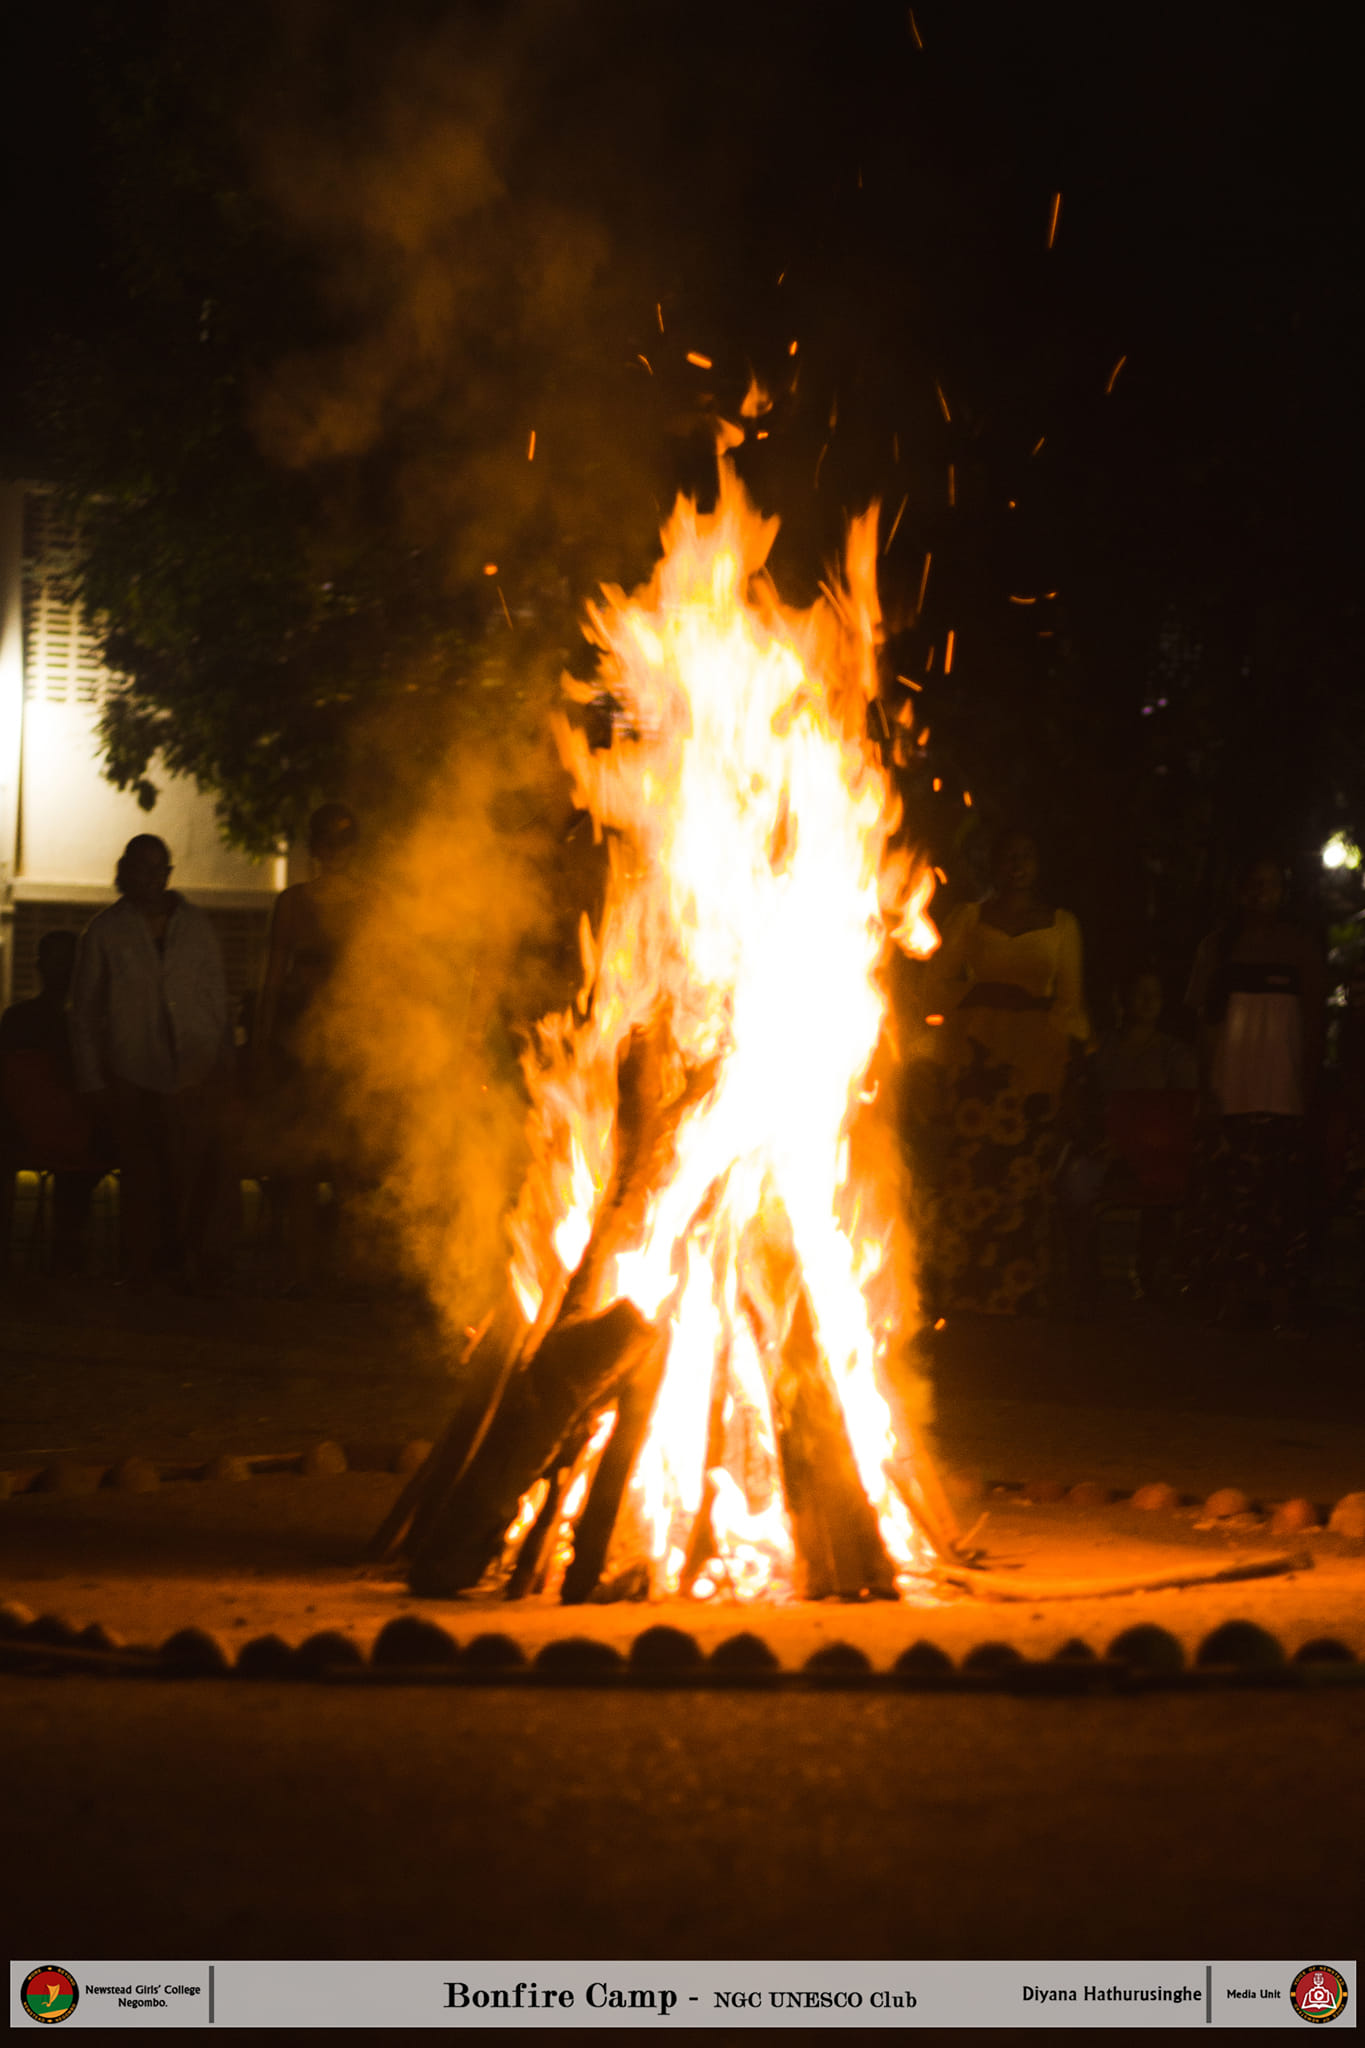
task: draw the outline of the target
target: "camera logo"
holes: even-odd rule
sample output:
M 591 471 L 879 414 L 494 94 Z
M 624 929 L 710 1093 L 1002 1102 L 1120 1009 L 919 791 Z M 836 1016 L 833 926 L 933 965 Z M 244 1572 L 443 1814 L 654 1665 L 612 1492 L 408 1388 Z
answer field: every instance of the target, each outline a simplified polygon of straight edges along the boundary
M 1326 1963 L 1306 1967 L 1297 1974 L 1290 1989 L 1290 2001 L 1298 2016 L 1305 2021 L 1320 2023 L 1334 2021 L 1344 2010 L 1348 2001 L 1348 1990 L 1344 1979 L 1336 1969 Z

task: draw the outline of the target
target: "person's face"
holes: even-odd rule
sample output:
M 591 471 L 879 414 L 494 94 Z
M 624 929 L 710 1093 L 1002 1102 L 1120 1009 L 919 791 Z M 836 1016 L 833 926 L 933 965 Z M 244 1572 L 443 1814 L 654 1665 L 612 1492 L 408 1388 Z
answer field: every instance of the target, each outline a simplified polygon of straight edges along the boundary
M 1037 848 L 1026 835 L 1016 835 L 1007 840 L 999 849 L 995 866 L 995 879 L 997 887 L 1004 891 L 1022 892 L 1031 889 L 1037 881 L 1039 866 Z
M 1242 900 L 1245 908 L 1255 915 L 1272 916 L 1279 908 L 1283 899 L 1283 882 L 1277 866 L 1272 861 L 1260 861 L 1250 870 L 1243 885 Z
M 1133 1022 L 1145 1026 L 1154 1026 L 1159 1020 L 1163 1006 L 1162 988 L 1159 981 L 1155 975 L 1143 975 L 1138 977 L 1133 986 L 1130 1002 L 1130 1015 Z
M 170 861 L 163 851 L 154 847 L 143 846 L 134 850 L 125 867 L 126 893 L 135 903 L 154 903 L 165 893 L 172 870 Z

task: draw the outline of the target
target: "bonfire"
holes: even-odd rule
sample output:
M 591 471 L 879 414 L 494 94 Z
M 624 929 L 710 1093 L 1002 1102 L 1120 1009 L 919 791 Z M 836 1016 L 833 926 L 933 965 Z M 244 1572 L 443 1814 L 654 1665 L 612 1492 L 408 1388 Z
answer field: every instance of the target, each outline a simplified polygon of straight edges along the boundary
M 508 1297 L 476 1334 L 459 1412 L 378 1536 L 380 1554 L 406 1556 L 414 1591 L 443 1596 L 482 1587 L 584 1598 L 894 1598 L 922 1584 L 955 1531 L 923 1442 L 922 1391 L 907 1361 L 917 1313 L 898 1157 L 878 1090 L 887 1020 L 883 975 L 891 946 L 923 958 L 933 949 L 932 870 L 904 844 L 878 681 L 877 507 L 851 523 L 842 571 L 804 611 L 783 605 L 766 567 L 778 524 L 756 511 L 736 473 L 724 429 L 714 510 L 678 500 L 651 583 L 631 594 L 607 587 L 584 628 L 599 654 L 592 682 L 569 679 L 556 739 L 577 798 L 606 842 L 607 883 L 601 919 L 581 928 L 584 980 L 575 1007 L 540 1022 L 526 1056 L 532 1166 L 512 1217 Z M 574 702 L 610 709 L 611 744 L 596 744 Z

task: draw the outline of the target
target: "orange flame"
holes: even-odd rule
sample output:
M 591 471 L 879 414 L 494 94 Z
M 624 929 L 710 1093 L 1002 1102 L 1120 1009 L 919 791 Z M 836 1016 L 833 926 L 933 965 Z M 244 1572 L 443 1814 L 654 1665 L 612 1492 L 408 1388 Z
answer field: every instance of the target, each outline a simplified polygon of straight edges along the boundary
M 741 404 L 741 417 L 748 419 L 757 419 L 772 410 L 772 400 L 766 389 L 752 372 L 745 396 Z
M 663 555 L 649 584 L 631 595 L 611 586 L 588 612 L 587 635 L 600 651 L 595 681 L 564 680 L 570 699 L 614 705 L 615 738 L 595 750 L 583 725 L 561 714 L 555 733 L 578 800 L 607 839 L 608 881 L 601 922 L 580 932 L 585 981 L 576 1009 L 543 1021 L 528 1059 L 534 1165 L 513 1220 L 513 1283 L 528 1318 L 558 1297 L 586 1244 L 613 1164 L 617 1063 L 631 1034 L 668 1019 L 675 1100 L 690 1072 L 716 1075 L 680 1125 L 673 1174 L 654 1190 L 642 1243 L 618 1257 L 598 1306 L 628 1296 L 649 1320 L 670 1322 L 669 1363 L 635 1474 L 631 1508 L 662 1591 L 679 1588 L 688 1532 L 706 1501 L 717 1552 L 693 1591 L 750 1598 L 791 1585 L 793 1545 L 780 1487 L 768 1371 L 741 1305 L 741 1239 L 776 1216 L 792 1240 L 861 1481 L 899 1574 L 922 1570 L 930 1554 L 892 1479 L 899 1458 L 884 1368 L 893 1337 L 910 1313 L 894 1191 L 852 1165 L 885 1008 L 878 973 L 890 943 L 923 958 L 939 943 L 928 913 L 936 872 L 896 843 L 901 807 L 867 726 L 878 695 L 877 507 L 851 524 L 843 578 L 805 612 L 783 606 L 765 566 L 779 523 L 758 514 L 737 478 L 721 437 L 719 501 L 711 514 L 680 498 L 663 533 Z

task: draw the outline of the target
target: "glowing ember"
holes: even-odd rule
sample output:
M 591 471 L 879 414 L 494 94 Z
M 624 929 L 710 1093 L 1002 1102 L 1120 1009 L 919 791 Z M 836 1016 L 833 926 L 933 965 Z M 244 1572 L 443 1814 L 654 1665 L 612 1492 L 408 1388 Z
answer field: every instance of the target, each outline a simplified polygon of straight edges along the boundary
M 797 1352 L 827 1393 L 899 1584 L 931 1562 L 929 1547 L 906 1504 L 907 1464 L 893 1417 L 893 1341 L 913 1321 L 895 1175 L 866 1115 L 885 1004 L 877 976 L 889 939 L 922 958 L 938 943 L 928 913 L 935 873 L 894 844 L 901 810 L 868 726 L 877 691 L 876 507 L 851 527 L 844 580 L 805 612 L 784 608 L 764 567 L 778 526 L 754 510 L 722 449 L 719 500 L 712 514 L 680 499 L 663 535 L 664 553 L 650 585 L 630 596 L 613 587 L 588 614 L 600 669 L 590 686 L 565 678 L 570 698 L 610 704 L 615 737 L 597 751 L 573 717 L 560 717 L 556 737 L 579 801 L 608 839 L 608 886 L 599 927 L 581 931 L 585 979 L 576 1009 L 543 1021 L 528 1061 L 534 1165 L 513 1221 L 515 1290 L 528 1320 L 552 1316 L 589 1240 L 616 1158 L 619 1063 L 643 1033 L 662 1043 L 664 1098 L 695 1092 L 633 1248 L 610 1260 L 582 1310 L 597 1313 L 623 1297 L 669 1333 L 666 1367 L 618 1524 L 615 1556 L 650 1560 L 654 1590 L 743 1599 L 800 1588 L 780 1412 Z M 584 1452 L 563 1507 L 566 1523 L 582 1498 L 605 1433 L 600 1427 Z M 540 1486 L 523 1502 L 509 1539 L 527 1529 L 546 1496 Z

